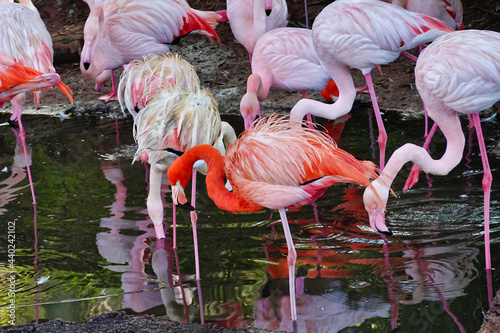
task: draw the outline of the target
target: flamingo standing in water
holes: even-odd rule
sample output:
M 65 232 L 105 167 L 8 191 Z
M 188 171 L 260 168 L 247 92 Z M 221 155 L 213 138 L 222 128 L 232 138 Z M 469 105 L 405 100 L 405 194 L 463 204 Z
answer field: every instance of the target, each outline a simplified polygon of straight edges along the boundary
M 152 0 L 148 1 L 130 0 L 103 0 L 88 2 L 91 11 L 85 25 L 84 46 L 82 50 L 80 69 L 85 78 L 96 80 L 99 86 L 111 76 L 112 80 L 112 92 L 99 98 L 107 102 L 118 98 L 111 70 L 136 59 L 141 59 L 144 54 L 159 54 L 169 51 L 169 43 L 193 31 L 203 34 L 211 39 L 215 38 L 220 41 L 213 27 L 219 22 L 226 20 L 225 11 L 215 12 L 201 11 L 190 8 L 188 3 L 184 0 Z
M 500 33 L 491 31 L 463 30 L 445 35 L 437 39 L 424 50 L 419 57 L 415 70 L 416 86 L 428 110 L 429 117 L 434 120 L 442 131 L 447 141 L 446 151 L 440 159 L 434 160 L 424 148 L 408 143 L 399 148 L 393 153 L 380 177 L 372 183 L 376 191 L 371 187 L 366 189 L 364 195 L 364 205 L 369 214 L 371 227 L 375 229 L 385 228 L 384 204 L 387 203 L 389 187 L 404 164 L 410 161 L 419 166 L 424 172 L 439 175 L 446 175 L 461 161 L 465 145 L 465 138 L 460 125 L 459 113 L 470 115 L 476 130 L 484 172 L 483 180 L 484 198 L 484 226 L 486 269 L 491 270 L 491 262 L 489 232 L 489 219 L 490 193 L 492 178 L 479 117 L 479 112 L 490 107 L 500 99 Z M 379 193 L 383 199 L 383 205 L 378 199 Z
M 133 160 L 140 160 L 151 164 L 149 190 L 147 202 L 148 213 L 154 224 L 157 239 L 165 238 L 163 226 L 163 205 L 161 195 L 161 183 L 162 175 L 169 167 L 172 161 L 188 149 L 198 144 L 211 144 L 225 154 L 225 147 L 236 140 L 236 136 L 232 127 L 225 122 L 221 122 L 216 102 L 208 90 L 197 87 L 189 90 L 182 86 L 180 80 L 176 80 L 177 84 L 156 88 L 154 94 L 148 95 L 146 106 L 134 117 L 134 137 L 138 144 L 138 148 Z M 196 214 L 192 210 L 191 219 L 194 240 L 196 279 L 200 280 L 196 226 L 197 221 Z M 196 184 L 196 167 L 193 171 L 193 207 L 195 202 Z M 176 233 L 175 206 L 173 215 L 174 247 L 176 249 Z M 200 172 L 206 173 L 206 167 L 200 165 Z
M 232 212 L 254 212 L 266 208 L 279 210 L 286 238 L 288 253 L 291 318 L 295 323 L 297 319 L 295 297 L 295 266 L 296 254 L 286 215 L 286 207 L 299 207 L 313 202 L 324 193 L 327 188 L 337 183 L 351 183 L 370 186 L 369 179 L 376 176 L 376 166 L 371 162 L 359 161 L 348 153 L 338 148 L 334 142 L 324 133 L 315 129 L 307 129 L 296 126 L 283 117 L 270 116 L 261 118 L 246 131 L 229 147 L 226 157 L 222 156 L 219 151 L 208 145 L 199 145 L 190 149 L 174 161 L 167 172 L 167 176 L 172 187 L 172 197 L 174 204 L 183 204 L 187 202 L 184 190 L 192 176 L 190 170 L 197 160 L 204 160 L 208 167 L 206 178 L 208 195 L 220 209 Z M 232 186 L 232 191 L 228 191 L 224 186 L 224 175 Z
M 248 129 L 253 122 L 257 114 L 261 115 L 260 106 L 260 101 L 267 99 L 270 90 L 295 90 L 302 91 L 305 99 L 305 90 L 320 90 L 325 89 L 325 93 L 338 97 L 338 91 L 335 84 L 329 86 L 327 93 L 325 87 L 328 81 L 331 80 L 330 76 L 322 67 L 318 56 L 314 49 L 311 30 L 299 28 L 291 28 L 285 27 L 272 30 L 263 35 L 256 44 L 251 62 L 252 72 L 247 81 L 247 91 L 240 103 L 240 111 L 244 120 L 245 129 Z M 313 122 L 308 118 L 309 123 Z
M 402 51 L 410 49 L 417 45 L 431 41 L 444 33 L 452 31 L 446 24 L 441 21 L 425 15 L 408 11 L 400 7 L 380 1 L 366 0 L 337 0 L 324 8 L 316 18 L 312 27 L 313 43 L 323 66 L 337 84 L 339 91 L 339 99 L 333 104 L 327 104 L 308 99 L 302 99 L 291 109 L 291 119 L 300 120 L 308 113 L 328 119 L 336 119 L 350 111 L 356 96 L 356 91 L 350 71 L 350 67 L 361 70 L 366 79 L 376 117 L 379 130 L 380 166 L 383 170 L 385 159 L 385 149 L 387 137 L 378 105 L 370 73 L 373 67 L 394 61 Z
M 234 36 L 238 42 L 245 47 L 249 55 L 251 61 L 255 46 L 260 37 L 273 29 L 287 26 L 288 22 L 288 10 L 286 0 L 226 0 L 227 12 L 227 18 Z M 266 12 L 271 11 L 268 17 Z
M 9 120 L 18 122 L 19 130 L 19 135 L 25 155 L 28 175 L 34 204 L 36 204 L 34 189 L 27 153 L 25 131 L 21 121 L 22 107 L 26 99 L 26 92 L 33 91 L 34 97 L 34 103 L 37 108 L 40 104 L 40 89 L 48 89 L 55 86 L 59 87 L 68 97 L 72 104 L 71 90 L 62 83 L 52 64 L 53 58 L 52 40 L 37 10 L 29 0 L 21 0 L 19 4 L 11 1 L 4 1 L 0 3 L 0 92 L 0 102 L 2 106 L 5 101 L 10 100 L 12 104 L 13 113 Z

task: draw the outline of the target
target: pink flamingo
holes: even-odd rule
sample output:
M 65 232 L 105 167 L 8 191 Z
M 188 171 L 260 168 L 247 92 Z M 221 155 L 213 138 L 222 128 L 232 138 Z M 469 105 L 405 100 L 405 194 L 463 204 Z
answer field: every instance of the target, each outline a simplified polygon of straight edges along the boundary
M 53 57 L 52 40 L 38 12 L 30 0 L 21 0 L 19 4 L 7 1 L 0 2 L 0 62 L 1 82 L 0 105 L 9 99 L 12 103 L 13 113 L 9 120 L 13 121 L 17 120 L 19 128 L 19 135 L 25 154 L 28 175 L 34 204 L 36 203 L 33 183 L 29 166 L 28 155 L 26 147 L 26 135 L 21 119 L 22 107 L 26 98 L 26 92 L 33 91 L 34 97 L 34 103 L 37 108 L 40 104 L 40 89 L 48 89 L 54 86 L 59 87 L 68 97 L 72 103 L 71 90 L 61 82 L 59 77 L 56 73 L 52 63 Z
M 311 30 L 299 28 L 290 28 L 286 27 L 272 30 L 263 35 L 256 44 L 251 62 L 252 72 L 247 81 L 247 91 L 240 102 L 240 111 L 244 120 L 245 129 L 249 128 L 257 114 L 261 115 L 260 102 L 266 99 L 270 90 L 302 90 L 305 98 L 305 90 L 323 90 L 330 79 L 330 75 L 322 67 L 318 56 L 314 49 Z M 328 89 L 330 95 L 338 96 L 338 91 L 334 83 Z M 309 124 L 313 121 L 308 118 Z
M 188 150 L 172 164 L 167 172 L 167 176 L 172 187 L 172 197 L 174 204 L 187 204 L 184 190 L 191 177 L 190 168 L 200 159 L 205 161 L 208 167 L 206 178 L 208 195 L 220 209 L 232 212 L 254 212 L 266 208 L 279 210 L 286 238 L 288 253 L 290 300 L 292 321 L 296 322 L 297 318 L 295 296 L 295 269 L 296 253 L 286 214 L 286 207 L 299 207 L 313 202 L 324 193 L 327 188 L 339 182 L 369 185 L 369 179 L 376 175 L 376 166 L 370 162 L 356 160 L 352 155 L 338 148 L 334 142 L 324 133 L 315 129 L 306 129 L 291 123 L 284 117 L 262 117 L 238 138 L 228 149 L 226 157 L 222 156 L 218 150 L 208 145 L 198 145 Z M 232 191 L 228 191 L 224 185 L 224 175 L 232 185 Z
M 422 52 L 415 67 L 416 86 L 428 110 L 430 118 L 439 126 L 447 140 L 447 147 L 443 156 L 435 161 L 424 148 L 411 144 L 405 144 L 393 153 L 380 177 L 372 183 L 377 191 L 373 193 L 372 188 L 366 190 L 364 196 L 365 207 L 369 214 L 370 224 L 375 231 L 385 227 L 384 205 L 379 202 L 376 193 L 381 195 L 385 204 L 388 199 L 389 187 L 404 164 L 410 161 L 416 164 L 425 172 L 437 175 L 446 175 L 461 161 L 465 145 L 465 138 L 460 126 L 459 113 L 470 115 L 477 132 L 484 173 L 483 179 L 484 199 L 484 226 L 486 269 L 491 271 L 491 262 L 489 232 L 489 211 L 492 177 L 479 118 L 479 112 L 488 108 L 500 99 L 500 33 L 491 31 L 463 30 L 445 35 L 437 39 Z
M 347 113 L 351 110 L 356 95 L 356 91 L 349 69 L 354 68 L 361 70 L 366 79 L 376 117 L 379 130 L 380 166 L 383 170 L 385 159 L 385 149 L 387 137 L 378 105 L 370 73 L 374 66 L 390 63 L 395 60 L 402 51 L 410 49 L 417 45 L 431 41 L 442 34 L 453 30 L 440 21 L 425 15 L 408 11 L 397 6 L 380 1 L 366 0 L 337 0 L 324 8 L 315 20 L 312 29 L 314 45 L 323 66 L 333 79 L 339 88 L 339 99 L 333 104 L 327 104 L 308 99 L 302 99 L 293 108 L 291 112 L 291 119 L 300 120 L 308 113 L 328 119 L 335 119 Z
M 251 62 L 253 52 L 259 38 L 269 31 L 276 28 L 288 26 L 288 8 L 285 0 L 226 0 L 227 12 L 227 17 L 233 34 L 237 41 L 245 47 L 249 55 Z M 267 9 L 272 11 L 268 17 L 266 13 Z
M 84 46 L 82 50 L 80 65 L 81 72 L 86 78 L 95 80 L 98 86 L 102 85 L 110 76 L 112 80 L 112 92 L 99 98 L 107 102 L 118 98 L 112 70 L 135 59 L 141 59 L 143 55 L 164 53 L 169 51 L 169 43 L 193 31 L 206 35 L 210 39 L 215 38 L 220 41 L 213 27 L 219 22 L 226 20 L 225 11 L 215 12 L 208 12 L 192 9 L 185 0 L 170 0 L 166 1 L 158 0 L 145 1 L 133 0 L 102 0 L 98 1 L 87 1 L 91 10 L 84 29 Z

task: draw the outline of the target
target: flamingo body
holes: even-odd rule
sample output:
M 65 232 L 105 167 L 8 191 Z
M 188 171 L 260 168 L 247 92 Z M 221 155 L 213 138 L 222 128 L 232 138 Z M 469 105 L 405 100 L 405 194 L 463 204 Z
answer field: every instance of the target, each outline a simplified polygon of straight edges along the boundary
M 271 5 L 265 3 L 265 0 L 226 0 L 227 10 L 227 17 L 232 31 L 237 41 L 245 47 L 251 57 L 258 39 L 267 32 L 279 27 L 285 27 L 288 23 L 288 8 L 285 0 L 270 0 Z M 266 15 L 266 9 L 272 9 L 269 16 Z
M 245 128 L 249 127 L 260 109 L 259 102 L 267 99 L 269 90 L 305 91 L 310 90 L 323 90 L 330 79 L 330 75 L 322 68 L 319 58 L 313 47 L 311 30 L 299 28 L 277 28 L 266 33 L 260 38 L 255 47 L 251 62 L 252 68 L 252 73 L 247 81 L 247 92 L 243 97 L 240 104 L 240 111 L 245 121 Z
M 447 147 L 445 153 L 440 159 L 434 160 L 424 148 L 411 144 L 405 144 L 393 153 L 380 177 L 372 183 L 379 194 L 387 203 L 389 187 L 404 164 L 411 161 L 427 173 L 438 175 L 446 175 L 461 161 L 465 144 L 465 138 L 460 126 L 459 113 L 471 115 L 477 132 L 484 172 L 483 185 L 484 193 L 486 268 L 491 270 L 491 261 L 489 251 L 489 200 L 491 184 L 491 175 L 479 119 L 479 112 L 490 107 L 500 99 L 500 33 L 491 31 L 463 30 L 447 34 L 437 39 L 424 50 L 419 57 L 415 70 L 416 86 L 428 110 L 429 117 L 434 120 L 446 137 Z M 370 188 L 365 191 L 364 198 L 365 207 L 369 214 L 372 227 L 377 228 L 385 224 L 384 211 Z
M 222 16 L 214 12 L 204 12 L 191 9 L 185 0 L 171 0 L 167 1 L 155 0 L 148 1 L 130 0 L 108 0 L 89 4 L 91 11 L 85 25 L 86 36 L 80 63 L 81 72 L 86 78 L 95 80 L 106 70 L 114 69 L 135 59 L 141 59 L 144 54 L 161 54 L 169 51 L 169 43 L 190 32 L 196 31 L 209 37 L 219 39 L 213 27 Z

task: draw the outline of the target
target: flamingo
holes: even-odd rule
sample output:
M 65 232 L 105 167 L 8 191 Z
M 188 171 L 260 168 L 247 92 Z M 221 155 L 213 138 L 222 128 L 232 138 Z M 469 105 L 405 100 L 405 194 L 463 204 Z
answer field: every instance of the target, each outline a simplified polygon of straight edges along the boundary
M 291 109 L 291 119 L 300 120 L 308 113 L 328 119 L 335 119 L 349 112 L 355 99 L 356 91 L 350 71 L 350 67 L 361 70 L 366 79 L 375 113 L 379 130 L 380 168 L 384 168 L 387 136 L 380 113 L 370 73 L 374 66 L 390 63 L 395 60 L 403 51 L 433 40 L 445 33 L 453 30 L 441 21 L 425 15 L 408 11 L 400 7 L 380 1 L 366 0 L 337 0 L 324 8 L 316 18 L 312 27 L 313 43 L 323 66 L 333 79 L 339 88 L 339 99 L 333 104 L 327 104 L 308 99 L 302 99 Z
M 273 29 L 287 26 L 288 8 L 285 0 L 226 0 L 227 16 L 233 34 L 237 41 L 245 47 L 249 55 L 250 61 L 252 61 L 252 55 L 257 42 L 261 36 Z M 272 10 L 269 16 L 265 15 L 267 10 Z
M 143 1 L 135 0 L 99 0 L 95 1 L 87 1 L 91 10 L 84 28 L 84 39 L 85 43 L 82 51 L 80 63 L 80 70 L 86 78 L 95 80 L 98 88 L 111 76 L 112 82 L 112 93 L 99 97 L 107 102 L 118 98 L 112 70 L 133 60 L 142 58 L 143 54 L 159 54 L 169 51 L 169 43 L 193 31 L 206 35 L 211 40 L 215 37 L 220 44 L 219 38 L 213 28 L 217 23 L 226 19 L 225 11 L 211 12 L 192 9 L 185 0 L 170 0 L 166 1 L 158 0 Z
M 37 108 L 40 104 L 40 89 L 47 89 L 56 86 L 66 93 L 72 104 L 71 89 L 62 83 L 52 64 L 53 58 L 52 40 L 37 10 L 30 0 L 21 0 L 19 4 L 11 1 L 1 1 L 0 6 L 0 82 L 1 86 L 0 101 L 1 105 L 8 100 L 12 103 L 13 113 L 9 120 L 18 122 L 19 130 L 19 135 L 25 155 L 28 175 L 34 206 L 36 201 L 27 152 L 25 131 L 21 121 L 22 107 L 26 98 L 26 92 L 33 91 L 34 97 L 34 103 Z
M 285 28 L 277 28 L 266 33 L 256 43 L 251 63 L 252 67 L 252 72 L 247 81 L 247 91 L 241 100 L 240 111 L 244 120 L 245 129 L 249 128 L 257 114 L 261 115 L 260 108 L 260 101 L 267 99 L 270 90 L 296 90 L 300 91 L 311 90 L 323 90 L 331 77 L 322 67 L 318 55 L 314 50 L 311 30 L 300 28 Z M 333 80 L 333 85 L 329 85 L 328 94 L 338 97 L 338 90 Z M 310 124 L 312 119 L 308 119 Z
M 195 90 L 200 88 L 200 82 L 198 76 L 194 67 L 189 63 L 178 55 L 169 52 L 163 54 L 144 56 L 142 60 L 135 60 L 126 65 L 124 71 L 121 76 L 118 88 L 118 99 L 124 114 L 126 109 L 135 117 L 138 111 L 142 110 L 147 104 L 158 87 L 168 87 L 173 84 L 177 84 L 189 90 Z
M 370 225 L 376 230 L 385 227 L 384 207 L 387 202 L 389 187 L 404 164 L 410 161 L 418 165 L 424 172 L 436 175 L 446 175 L 461 161 L 465 144 L 465 138 L 460 126 L 459 113 L 471 115 L 477 133 L 484 172 L 483 180 L 484 200 L 484 226 L 486 269 L 491 271 L 491 262 L 489 232 L 489 211 L 492 177 L 479 118 L 479 112 L 488 108 L 500 99 L 500 33 L 491 31 L 469 30 L 461 30 L 439 37 L 424 50 L 419 57 L 415 70 L 416 86 L 423 101 L 427 107 L 429 115 L 441 129 L 447 141 L 446 151 L 440 159 L 434 160 L 424 148 L 408 143 L 399 148 L 393 153 L 380 177 L 372 183 L 374 187 L 366 188 L 364 195 L 364 203 L 370 219 Z M 384 205 L 378 201 L 378 195 L 382 196 Z
M 225 154 L 225 144 L 229 144 L 236 139 L 233 128 L 228 124 L 221 121 L 216 102 L 208 90 L 199 88 L 191 91 L 178 84 L 174 84 L 169 87 L 158 88 L 145 107 L 134 117 L 134 137 L 138 144 L 138 148 L 134 159 L 151 164 L 149 190 L 147 201 L 148 214 L 153 222 L 157 239 L 165 238 L 163 226 L 163 207 L 161 195 L 161 183 L 162 175 L 173 161 L 186 150 L 198 144 L 207 144 L 214 145 Z M 195 251 L 195 260 L 196 278 L 200 281 L 196 225 L 197 219 L 194 211 L 190 213 L 193 230 L 193 235 Z M 175 231 L 176 225 L 174 208 L 173 228 L 174 232 L 174 248 L 176 248 L 176 236 Z M 193 207 L 194 205 L 196 184 L 193 180 Z M 200 166 L 200 172 L 206 173 L 206 166 Z M 196 167 L 193 171 L 193 176 L 196 177 Z
M 220 209 L 232 212 L 254 212 L 266 208 L 279 210 L 286 238 L 288 254 L 291 318 L 296 323 L 297 317 L 295 299 L 295 267 L 296 253 L 286 214 L 286 207 L 299 207 L 313 202 L 324 193 L 327 188 L 339 182 L 369 185 L 369 179 L 376 176 L 376 166 L 371 162 L 359 161 L 348 153 L 338 148 L 334 142 L 324 133 L 316 129 L 306 129 L 291 123 L 286 117 L 273 116 L 260 118 L 229 147 L 224 158 L 217 149 L 207 145 L 198 145 L 188 150 L 174 161 L 167 172 L 167 176 L 172 187 L 172 199 L 175 204 L 187 204 L 184 190 L 191 177 L 190 168 L 200 159 L 205 161 L 208 168 L 206 179 L 208 195 Z M 232 185 L 232 191 L 228 191 L 224 186 L 224 175 Z

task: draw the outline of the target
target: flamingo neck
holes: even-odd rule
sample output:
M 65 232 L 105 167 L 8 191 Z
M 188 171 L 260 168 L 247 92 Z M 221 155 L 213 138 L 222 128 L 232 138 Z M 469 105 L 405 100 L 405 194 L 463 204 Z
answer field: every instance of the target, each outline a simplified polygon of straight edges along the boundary
M 264 209 L 264 207 L 249 201 L 237 195 L 237 190 L 235 184 L 231 184 L 233 187 L 233 192 L 228 191 L 225 186 L 225 173 L 224 158 L 216 148 L 208 145 L 199 145 L 190 149 L 177 159 L 185 161 L 181 167 L 190 172 L 188 166 L 192 166 L 197 161 L 201 159 L 207 164 L 207 174 L 205 179 L 208 195 L 220 209 L 232 212 L 252 212 Z
M 349 67 L 344 65 L 334 65 L 329 73 L 337 85 L 339 92 L 339 98 L 334 104 L 328 104 L 309 99 L 302 99 L 292 108 L 290 116 L 292 120 L 302 121 L 305 115 L 308 114 L 328 119 L 336 119 L 348 113 L 352 108 L 356 95 L 356 91 L 352 77 L 349 70 Z
M 264 100 L 267 99 L 269 90 L 264 87 L 263 81 L 260 75 L 252 73 L 248 78 L 247 83 L 247 93 L 255 94 L 260 102 Z

